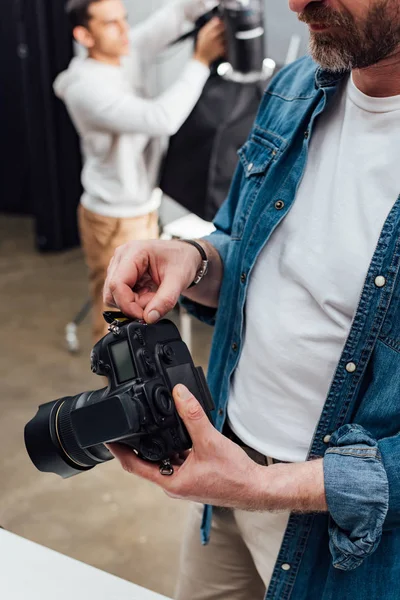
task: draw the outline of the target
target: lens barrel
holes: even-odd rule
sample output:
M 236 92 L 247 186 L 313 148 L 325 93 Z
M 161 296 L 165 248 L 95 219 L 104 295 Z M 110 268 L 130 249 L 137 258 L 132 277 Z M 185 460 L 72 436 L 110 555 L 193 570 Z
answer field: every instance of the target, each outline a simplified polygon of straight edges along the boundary
M 24 434 L 26 449 L 33 463 L 39 471 L 44 472 L 54 473 L 62 477 L 67 478 L 91 469 L 97 464 L 111 460 L 112 456 L 104 446 L 87 449 L 81 449 L 75 437 L 71 421 L 71 414 L 80 396 L 65 398 L 42 405 L 33 419 L 26 425 Z
M 56 418 L 61 407 L 64 403 L 73 401 L 71 397 L 42 405 L 33 419 L 26 425 L 24 433 L 25 443 L 27 451 L 33 463 L 39 471 L 58 474 L 65 479 L 89 469 L 78 465 L 71 461 L 65 453 L 58 439 L 57 435 Z
M 75 408 L 76 402 L 72 401 L 64 401 L 59 408 L 56 417 L 56 431 L 57 439 L 65 454 L 73 464 L 74 463 L 78 468 L 85 469 L 95 466 L 98 462 L 88 455 L 86 451 L 79 446 L 75 436 L 71 420 L 71 411 Z

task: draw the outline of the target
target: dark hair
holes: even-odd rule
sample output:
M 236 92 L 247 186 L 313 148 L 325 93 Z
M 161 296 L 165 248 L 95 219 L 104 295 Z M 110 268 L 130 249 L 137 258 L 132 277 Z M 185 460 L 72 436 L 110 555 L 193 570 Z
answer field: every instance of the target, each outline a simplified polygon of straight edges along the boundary
M 100 1 L 101 0 L 68 0 L 66 7 L 66 11 L 69 17 L 72 27 L 82 26 L 87 27 L 90 19 L 89 8 L 92 3 Z

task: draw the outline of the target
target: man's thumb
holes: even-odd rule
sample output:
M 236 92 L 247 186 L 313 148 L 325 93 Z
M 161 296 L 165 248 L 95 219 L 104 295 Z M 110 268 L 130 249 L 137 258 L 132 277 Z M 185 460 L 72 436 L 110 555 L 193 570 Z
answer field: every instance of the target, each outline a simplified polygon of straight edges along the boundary
M 174 388 L 173 393 L 176 407 L 180 416 L 184 422 L 187 429 L 193 441 L 201 441 L 205 435 L 208 435 L 209 431 L 212 426 L 208 418 L 201 405 L 198 401 L 184 385 L 179 384 Z

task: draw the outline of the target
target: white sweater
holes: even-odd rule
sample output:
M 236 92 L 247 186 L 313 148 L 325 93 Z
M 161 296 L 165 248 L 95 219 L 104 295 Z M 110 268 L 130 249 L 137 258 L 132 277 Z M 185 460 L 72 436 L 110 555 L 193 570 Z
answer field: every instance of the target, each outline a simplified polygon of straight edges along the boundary
M 152 212 L 158 208 L 159 200 L 152 193 L 156 181 L 161 137 L 173 135 L 186 120 L 199 98 L 209 74 L 209 68 L 194 59 L 189 62 L 177 82 L 156 99 L 146 99 L 144 90 L 145 70 L 155 55 L 182 33 L 185 21 L 194 20 L 208 8 L 208 0 L 179 0 L 159 11 L 131 31 L 131 54 L 119 68 L 88 58 L 74 58 L 68 69 L 57 77 L 54 86 L 55 94 L 64 101 L 74 124 L 81 137 L 84 160 L 82 179 L 84 191 L 81 202 L 88 210 L 101 215 L 120 218 L 135 217 Z

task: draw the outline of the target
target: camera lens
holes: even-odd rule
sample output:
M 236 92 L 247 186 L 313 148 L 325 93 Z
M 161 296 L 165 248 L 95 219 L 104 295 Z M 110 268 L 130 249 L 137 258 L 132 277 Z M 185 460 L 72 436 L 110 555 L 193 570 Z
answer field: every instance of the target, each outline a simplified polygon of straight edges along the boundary
M 111 460 L 112 456 L 103 444 L 86 449 L 81 448 L 76 439 L 71 422 L 71 413 L 82 395 L 74 397 L 69 397 L 40 406 L 36 416 L 25 426 L 25 443 L 27 451 L 33 463 L 37 469 L 43 472 L 51 472 L 67 478 L 92 468 L 97 464 Z

